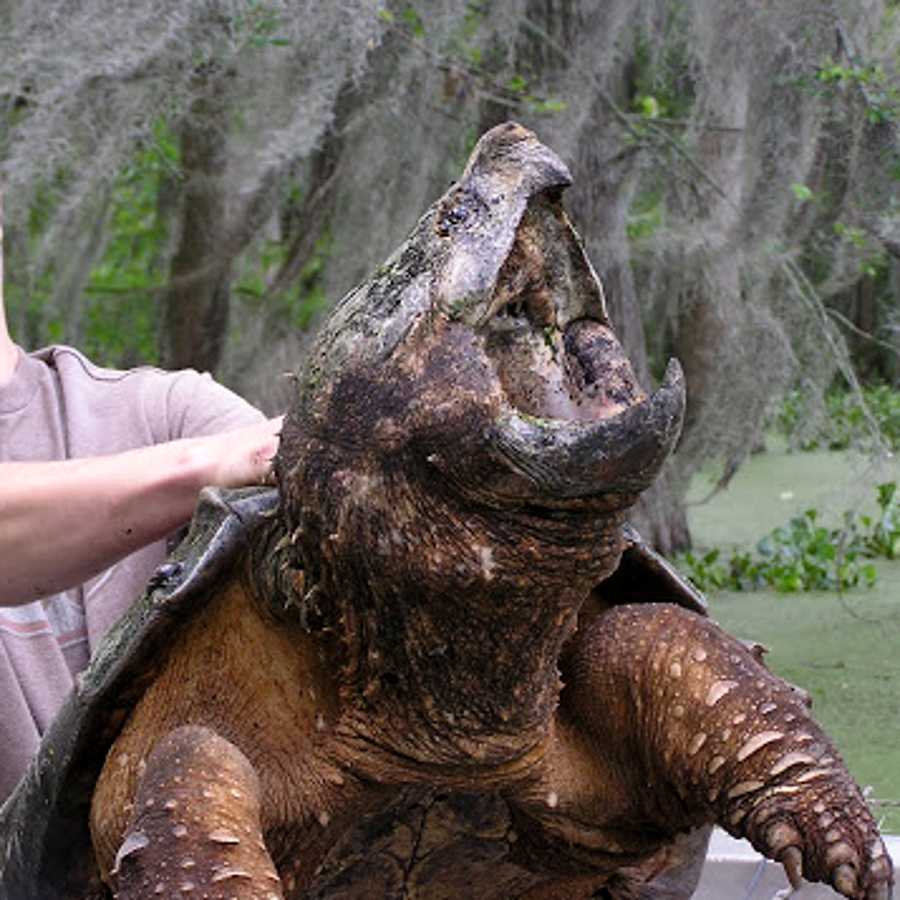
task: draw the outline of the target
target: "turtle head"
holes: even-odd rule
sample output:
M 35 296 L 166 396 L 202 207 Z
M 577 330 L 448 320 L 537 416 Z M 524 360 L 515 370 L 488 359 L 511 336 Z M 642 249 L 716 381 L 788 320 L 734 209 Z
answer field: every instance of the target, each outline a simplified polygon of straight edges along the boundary
M 342 637 L 347 679 L 367 701 L 389 695 L 408 718 L 416 708 L 427 725 L 425 747 L 469 747 L 479 733 L 501 757 L 509 748 L 496 734 L 505 728 L 516 747 L 555 704 L 557 658 L 590 589 L 616 569 L 622 550 L 621 527 L 625 511 L 655 476 L 678 436 L 684 401 L 680 370 L 673 363 L 662 386 L 650 396 L 641 389 L 608 320 L 600 284 L 560 203 L 570 177 L 563 163 L 528 131 L 510 123 L 483 136 L 458 182 L 426 213 L 405 243 L 364 283 L 338 304 L 315 346 L 286 421 L 277 463 L 284 516 L 304 574 L 304 616 Z
M 609 509 L 626 507 L 651 483 L 678 438 L 684 405 L 683 379 L 677 363 L 671 362 L 661 387 L 650 396 L 641 389 L 608 320 L 601 285 L 562 206 L 562 193 L 572 180 L 563 162 L 523 127 L 510 123 L 492 129 L 479 141 L 459 181 L 426 213 L 406 242 L 334 311 L 311 357 L 287 423 L 280 460 L 283 493 L 303 506 L 304 479 L 295 476 L 317 459 L 319 481 L 327 470 L 345 471 L 348 485 L 365 471 L 370 485 L 394 471 L 393 483 L 418 479 L 428 492 L 451 490 L 484 506 L 546 508 L 562 512 L 569 507 Z

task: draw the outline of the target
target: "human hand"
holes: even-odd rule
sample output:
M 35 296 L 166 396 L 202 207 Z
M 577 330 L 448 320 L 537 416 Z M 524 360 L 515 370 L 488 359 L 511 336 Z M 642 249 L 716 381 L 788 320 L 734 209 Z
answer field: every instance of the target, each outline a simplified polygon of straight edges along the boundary
M 277 451 L 283 415 L 256 425 L 218 434 L 202 439 L 209 462 L 207 484 L 228 488 L 274 483 L 273 460 Z

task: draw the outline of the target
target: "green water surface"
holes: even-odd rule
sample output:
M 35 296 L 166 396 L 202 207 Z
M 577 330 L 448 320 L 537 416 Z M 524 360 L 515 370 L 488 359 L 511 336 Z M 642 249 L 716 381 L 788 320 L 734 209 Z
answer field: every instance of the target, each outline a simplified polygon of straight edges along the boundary
M 812 693 L 814 713 L 835 741 L 859 783 L 870 789 L 869 798 L 885 802 L 874 807 L 885 831 L 900 834 L 900 561 L 877 561 L 878 580 L 873 588 L 859 588 L 840 595 L 830 592 L 778 593 L 773 591 L 712 594 L 709 598 L 712 617 L 737 637 L 755 639 L 769 648 L 768 663 L 775 672 Z M 690 507 L 689 516 L 696 549 L 720 548 L 728 553 L 735 544 L 746 548 L 805 508 L 816 508 L 825 519 L 836 525 L 847 508 L 874 509 L 877 483 L 900 479 L 900 462 L 888 460 L 877 463 L 853 455 L 823 452 L 791 453 L 777 446 L 753 457 L 738 473 L 727 490 L 707 501 Z M 691 496 L 696 500 L 709 494 L 712 482 L 696 478 Z

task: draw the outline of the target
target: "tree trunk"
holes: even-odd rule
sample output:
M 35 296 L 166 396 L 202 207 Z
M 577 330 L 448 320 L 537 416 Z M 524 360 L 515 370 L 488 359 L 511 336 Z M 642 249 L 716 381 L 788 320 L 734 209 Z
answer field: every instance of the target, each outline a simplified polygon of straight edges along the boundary
M 225 177 L 227 124 L 221 88 L 214 74 L 198 76 L 210 80 L 210 86 L 197 92 L 197 98 L 183 121 L 180 134 L 184 187 L 179 244 L 171 262 L 170 277 L 164 303 L 165 313 L 163 359 L 166 366 L 174 368 L 192 367 L 202 371 L 215 371 L 221 359 L 228 324 L 231 257 L 228 238 Z
M 649 390 L 653 387 L 647 351 L 646 337 L 632 272 L 631 253 L 626 228 L 635 179 L 632 154 L 622 150 L 617 131 L 601 125 L 596 131 L 592 126 L 579 136 L 578 161 L 593 177 L 575 181 L 570 195 L 570 207 L 577 226 L 583 229 L 589 254 L 601 280 L 613 325 L 631 361 L 639 381 Z M 684 487 L 671 460 L 657 480 L 642 496 L 630 516 L 631 521 L 647 542 L 664 554 L 687 549 L 691 542 L 684 501 Z M 602 113 L 592 119 L 603 123 Z

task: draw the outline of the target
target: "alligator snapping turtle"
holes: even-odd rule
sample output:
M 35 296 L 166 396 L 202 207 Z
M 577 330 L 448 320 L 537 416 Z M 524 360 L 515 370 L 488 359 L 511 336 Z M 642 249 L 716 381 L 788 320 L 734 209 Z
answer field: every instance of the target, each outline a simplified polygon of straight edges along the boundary
M 9 900 L 117 896 L 123 898 L 463 898 L 549 900 L 577 898 L 688 898 L 694 890 L 710 824 L 717 823 L 783 863 L 792 883 L 803 877 L 830 882 L 846 897 L 886 900 L 891 892 L 892 865 L 857 786 L 798 692 L 768 672 L 752 652 L 705 619 L 703 601 L 624 525 L 625 512 L 658 471 L 678 435 L 684 399 L 680 370 L 672 363 L 661 387 L 649 397 L 639 388 L 607 319 L 601 288 L 560 205 L 569 176 L 562 162 L 528 131 L 510 123 L 483 136 L 462 176 L 376 275 L 337 306 L 298 385 L 277 458 L 278 492 L 207 493 L 185 546 L 110 636 L 52 727 L 34 764 L 3 812 L 3 883 Z

